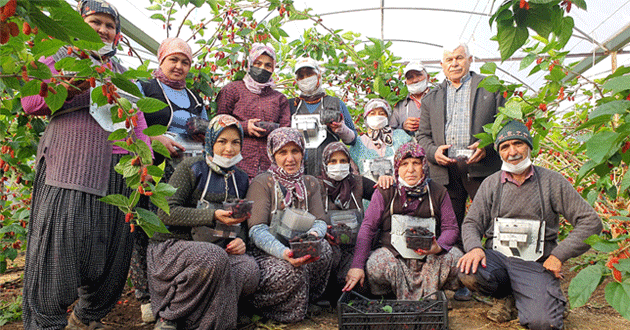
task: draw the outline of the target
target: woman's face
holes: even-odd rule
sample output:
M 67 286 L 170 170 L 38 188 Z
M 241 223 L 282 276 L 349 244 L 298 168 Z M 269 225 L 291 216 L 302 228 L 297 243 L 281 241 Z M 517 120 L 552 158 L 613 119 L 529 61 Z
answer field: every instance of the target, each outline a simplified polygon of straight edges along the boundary
M 331 155 L 327 164 L 328 165 L 347 164 L 349 163 L 349 160 L 347 156 L 344 152 L 340 151 L 336 151 Z
M 294 174 L 298 172 L 300 168 L 303 156 L 302 150 L 300 149 L 298 145 L 293 142 L 289 142 L 280 149 L 274 154 L 274 157 L 276 164 L 289 174 Z
M 387 113 L 385 109 L 381 107 L 379 107 L 370 111 L 367 115 L 367 117 L 376 116 L 387 116 Z
M 231 158 L 239 154 L 241 150 L 241 139 L 240 134 L 237 128 L 233 127 L 226 127 L 221 133 L 217 139 L 213 146 L 213 154 L 221 156 L 227 158 Z
M 273 73 L 274 71 L 274 63 L 273 58 L 265 54 L 261 54 L 252 64 L 252 66 L 260 68 L 268 71 Z
M 423 163 L 422 159 L 409 157 L 402 160 L 399 165 L 398 172 L 399 177 L 403 179 L 406 183 L 412 186 L 420 182 L 424 175 L 423 170 Z
M 160 68 L 167 78 L 171 80 L 180 81 L 185 80 L 191 66 L 190 60 L 182 54 L 176 53 L 167 56 L 160 65 Z
M 101 39 L 104 43 L 113 43 L 116 35 L 116 25 L 114 20 L 112 16 L 108 14 L 102 13 L 94 13 L 84 18 L 84 21 L 90 25 L 99 35 Z

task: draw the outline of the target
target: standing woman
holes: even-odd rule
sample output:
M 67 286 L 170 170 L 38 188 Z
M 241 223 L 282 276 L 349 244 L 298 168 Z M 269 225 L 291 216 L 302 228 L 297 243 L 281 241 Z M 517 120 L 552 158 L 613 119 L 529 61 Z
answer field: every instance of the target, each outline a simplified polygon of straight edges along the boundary
M 418 144 L 411 142 L 403 145 L 397 150 L 395 158 L 395 176 L 397 184 L 386 189 L 380 188 L 374 193 L 358 235 L 352 267 L 348 273 L 344 291 L 352 290 L 357 283 L 363 284 L 366 276 L 372 293 L 376 295 L 385 295 L 393 292 L 399 300 L 417 300 L 440 289 L 450 282 L 455 288 L 457 271 L 456 262 L 463 254 L 455 245 L 459 236 L 459 231 L 448 193 L 446 188 L 427 178 L 427 162 L 425 152 Z M 395 230 L 394 221 L 409 222 L 417 222 L 420 218 L 424 219 L 433 218 L 434 236 L 429 249 L 425 250 L 420 249 L 412 250 L 394 242 L 400 234 Z M 381 247 L 371 252 L 372 241 L 376 237 Z
M 242 81 L 234 81 L 223 87 L 217 96 L 217 114 L 230 114 L 238 119 L 243 127 L 245 134 L 245 138 L 243 142 L 243 160 L 239 165 L 248 175 L 250 179 L 261 173 L 265 172 L 271 165 L 270 161 L 266 156 L 267 135 L 271 132 L 258 126 L 260 121 L 277 123 L 282 127 L 290 127 L 290 113 L 288 100 L 283 94 L 275 90 L 275 84 L 272 77 L 275 68 L 276 60 L 275 51 L 271 47 L 258 43 L 254 43 L 248 57 L 248 71 Z
M 37 169 L 33 189 L 33 200 L 28 234 L 23 293 L 23 316 L 25 329 L 62 329 L 69 323 L 68 329 L 99 329 L 104 327 L 99 320 L 108 314 L 117 302 L 126 281 L 133 241 L 125 216 L 117 207 L 100 201 L 101 197 L 111 194 L 131 194 L 123 178 L 113 168 L 127 152 L 107 140 L 109 135 L 90 114 L 90 87 L 87 81 L 76 81 L 72 78 L 65 81 L 69 94 L 62 108 L 53 115 L 42 97 L 37 95 L 22 98 L 22 105 L 26 113 L 33 115 L 50 115 L 50 121 L 39 143 L 36 163 Z M 85 20 L 99 35 L 106 46 L 89 56 L 98 65 L 111 65 L 115 73 L 125 70 L 111 58 L 115 53 L 120 34 L 120 23 L 118 13 L 114 7 L 102 0 L 83 0 L 78 2 L 78 10 Z M 40 60 L 56 74 L 55 63 L 68 55 L 65 46 L 54 56 Z M 139 113 L 135 135 L 149 144 L 149 138 L 141 132 L 147 127 L 143 115 Z M 67 308 L 79 298 L 68 321 Z
M 161 142 L 167 149 L 172 159 L 166 159 L 162 181 L 168 182 L 177 165 L 184 157 L 185 147 L 175 141 L 173 135 L 189 140 L 189 145 L 198 145 L 197 150 L 201 156 L 203 140 L 195 136 L 190 137 L 186 135 L 186 125 L 189 120 L 196 118 L 202 118 L 207 120 L 207 114 L 201 102 L 201 97 L 186 87 L 186 77 L 190 69 L 192 61 L 192 50 L 184 40 L 177 38 L 167 38 L 159 45 L 158 54 L 159 68 L 152 73 L 155 78 L 145 81 L 139 81 L 137 85 L 145 96 L 155 98 L 169 105 L 158 112 L 148 113 L 145 116 L 148 126 L 159 125 L 167 127 L 169 133 L 150 138 Z M 141 302 L 141 317 L 144 322 L 151 322 L 155 321 L 151 312 L 146 269 L 146 254 L 149 238 L 142 230 L 137 230 L 134 234 L 135 239 L 130 271 L 131 278 L 134 285 L 136 298 Z M 154 152 L 154 164 L 158 165 L 164 161 L 166 157 Z M 149 209 L 157 213 L 157 207 L 149 205 Z M 192 155 L 192 150 L 188 150 L 188 155 Z
M 312 257 L 308 255 L 298 258 L 293 258 L 293 252 L 287 245 L 288 237 L 282 236 L 281 231 L 276 229 L 286 224 L 283 217 L 290 213 L 289 208 L 306 211 L 315 218 L 311 227 L 305 232 L 322 239 L 326 233 L 325 213 L 323 208 L 319 183 L 315 177 L 304 175 L 304 138 L 298 130 L 291 128 L 280 128 L 273 131 L 268 138 L 267 151 L 271 166 L 267 172 L 259 175 L 252 181 L 247 194 L 248 200 L 255 200 L 251 216 L 248 221 L 250 239 L 254 246 L 251 252 L 260 267 L 261 275 L 258 289 L 250 301 L 264 316 L 279 322 L 290 323 L 301 321 L 306 315 L 308 304 L 320 297 L 325 290 L 331 267 L 331 247 L 325 240 L 321 240 L 321 257 Z
M 208 226 L 218 230 L 223 225 L 239 225 L 248 217 L 233 218 L 231 211 L 222 210 L 222 202 L 232 199 L 245 197 L 248 187 L 248 176 L 235 166 L 242 158 L 240 154 L 243 135 L 242 128 L 236 119 L 228 115 L 217 115 L 210 123 L 207 130 L 204 156 L 188 158 L 182 161 L 171 178 L 170 184 L 177 189 L 174 195 L 167 198 L 170 209 L 170 215 L 159 209 L 158 214 L 169 230 L 169 234 L 155 233 L 147 250 L 152 310 L 159 319 L 155 329 L 216 329 L 235 329 L 239 297 L 250 294 L 257 289 L 259 274 L 258 266 L 252 257 L 245 254 L 246 230 L 242 227 L 235 238 L 222 238 L 216 235 L 209 235 L 199 242 L 194 232 L 202 226 Z
M 373 160 L 379 158 L 393 159 L 394 154 L 398 147 L 407 142 L 411 141 L 411 137 L 402 130 L 398 129 L 393 130 L 389 123 L 388 118 L 392 112 L 390 105 L 385 100 L 376 98 L 369 101 L 366 105 L 364 111 L 364 122 L 367 129 L 367 133 L 361 135 L 355 144 L 350 147 L 350 154 L 359 167 L 361 174 L 370 177 L 370 169 L 366 168 L 365 160 Z M 374 179 L 379 179 L 375 176 Z
M 341 142 L 333 142 L 324 148 L 322 156 L 320 183 L 322 187 L 322 196 L 328 219 L 335 219 L 335 214 L 346 211 L 356 211 L 354 212 L 345 212 L 343 223 L 350 222 L 354 223 L 350 227 L 358 229 L 363 219 L 364 208 L 362 200 L 371 200 L 375 185 L 373 181 L 359 175 L 356 170 L 356 166 L 351 158 L 347 147 Z M 337 300 L 345 283 L 346 274 L 350 268 L 353 259 L 354 243 L 352 239 L 340 238 L 340 232 L 335 225 L 329 221 L 332 225 L 333 240 L 332 244 L 333 258 L 331 276 L 328 284 L 330 296 L 333 302 Z M 356 222 L 349 221 L 348 216 L 354 216 Z

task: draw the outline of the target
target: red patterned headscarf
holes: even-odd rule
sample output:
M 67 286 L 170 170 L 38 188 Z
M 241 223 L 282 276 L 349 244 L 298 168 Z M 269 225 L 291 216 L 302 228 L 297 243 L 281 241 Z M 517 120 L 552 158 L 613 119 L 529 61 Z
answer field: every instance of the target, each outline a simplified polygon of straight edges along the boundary
M 286 207 L 291 206 L 294 198 L 300 201 L 305 200 L 306 194 L 306 189 L 303 176 L 304 172 L 304 157 L 302 160 L 298 171 L 292 175 L 288 173 L 281 167 L 277 163 L 274 156 L 276 152 L 289 143 L 293 142 L 298 146 L 304 156 L 305 144 L 304 137 L 297 129 L 286 127 L 281 127 L 271 132 L 267 138 L 267 151 L 271 164 L 269 169 L 274 179 L 287 189 L 284 201 Z
M 113 19 L 115 23 L 116 29 L 116 35 L 112 44 L 112 51 L 104 55 L 110 57 L 116 55 L 117 46 L 119 42 L 122 37 L 121 31 L 121 27 L 119 14 L 117 10 L 114 6 L 103 0 L 80 0 L 77 5 L 77 10 L 81 15 L 84 18 L 93 14 L 98 13 L 102 13 L 110 15 Z

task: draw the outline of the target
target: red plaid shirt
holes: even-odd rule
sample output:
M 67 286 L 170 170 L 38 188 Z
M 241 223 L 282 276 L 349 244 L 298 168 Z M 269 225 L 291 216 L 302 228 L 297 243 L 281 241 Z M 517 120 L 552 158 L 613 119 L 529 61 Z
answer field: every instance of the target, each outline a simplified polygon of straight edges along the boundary
M 289 106 L 287 98 L 281 93 L 270 88 L 265 88 L 260 95 L 254 94 L 247 89 L 243 81 L 236 81 L 230 83 L 221 89 L 217 97 L 217 110 L 218 114 L 228 114 L 234 116 L 241 124 L 244 130 L 245 134 L 241 152 L 243 159 L 237 166 L 247 173 L 250 179 L 254 177 L 258 174 L 266 171 L 271 165 L 266 152 L 267 137 L 257 137 L 250 135 L 247 129 L 247 120 L 258 118 L 264 121 L 279 123 L 281 127 L 289 127 L 291 119 Z

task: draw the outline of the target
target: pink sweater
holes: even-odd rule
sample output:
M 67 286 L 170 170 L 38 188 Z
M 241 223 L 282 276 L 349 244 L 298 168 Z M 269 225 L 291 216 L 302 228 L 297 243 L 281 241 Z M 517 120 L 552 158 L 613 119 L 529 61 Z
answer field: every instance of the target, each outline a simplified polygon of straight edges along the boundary
M 123 149 L 113 145 L 111 141 L 107 140 L 110 133 L 102 129 L 89 113 L 90 96 L 88 91 L 65 102 L 62 109 L 80 106 L 82 109 L 53 117 L 40 140 L 37 155 L 37 164 L 42 158 L 46 158 L 46 184 L 58 187 L 77 190 L 88 193 L 105 196 L 109 179 L 112 154 L 124 154 L 128 152 Z M 26 96 L 21 100 L 24 111 L 31 115 L 51 115 L 50 110 L 41 95 Z M 138 125 L 135 129 L 136 136 L 150 146 L 150 139 L 141 131 L 148 127 L 141 111 L 138 117 Z M 49 66 L 53 74 L 57 74 L 52 56 L 39 61 Z M 123 72 L 124 68 L 113 61 L 112 64 L 115 72 Z

